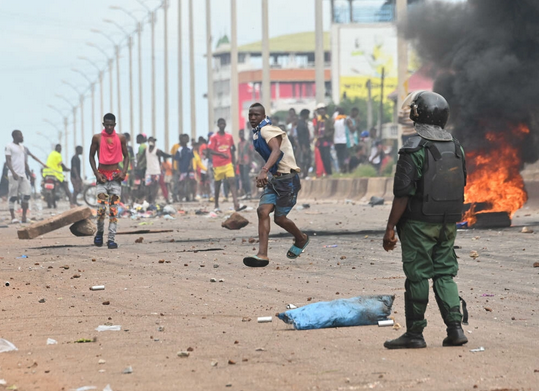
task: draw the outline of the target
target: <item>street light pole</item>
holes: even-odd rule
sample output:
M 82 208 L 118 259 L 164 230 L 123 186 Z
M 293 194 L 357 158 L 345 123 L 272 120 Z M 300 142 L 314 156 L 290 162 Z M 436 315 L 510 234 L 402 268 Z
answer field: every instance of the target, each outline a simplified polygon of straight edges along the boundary
M 178 0 L 178 126 L 179 134 L 183 134 L 183 81 L 182 50 L 182 1 Z
M 151 84 L 151 108 L 152 116 L 151 120 L 152 130 L 152 136 L 155 137 L 156 135 L 156 104 L 155 89 L 156 85 L 155 76 L 155 11 L 150 11 L 151 25 Z
M 207 79 L 208 87 L 207 92 L 208 114 L 208 132 L 211 132 L 213 129 L 214 118 L 213 97 L 213 78 L 212 55 L 212 47 L 211 24 L 211 0 L 206 0 L 206 46 L 207 68 Z
M 322 0 L 315 0 L 315 76 L 316 98 L 316 103 L 325 103 L 325 85 L 324 68 L 325 62 L 323 22 L 323 4 Z
M 267 115 L 271 115 L 271 91 L 270 68 L 269 59 L 270 55 L 269 44 L 269 27 L 268 0 L 262 0 L 262 99 Z
M 95 131 L 95 96 L 94 92 L 95 88 L 95 83 L 91 80 L 82 72 L 77 69 L 72 68 L 72 71 L 78 73 L 84 77 L 90 84 L 91 94 L 91 126 L 92 132 Z M 83 104 L 81 100 L 81 125 L 82 145 L 84 150 L 85 139 L 84 134 L 84 129 L 82 121 L 83 109 L 82 111 Z M 84 166 L 83 168 L 83 175 L 86 174 Z
M 57 97 L 65 101 L 71 107 L 73 115 L 73 144 L 75 148 L 77 144 L 76 137 L 76 112 L 77 106 L 72 104 L 69 100 L 64 97 L 64 96 L 56 94 Z M 66 145 L 66 157 L 68 157 L 69 156 L 68 151 L 68 145 Z
M 169 96 L 168 85 L 168 28 L 167 19 L 168 0 L 163 0 L 164 20 L 164 107 L 164 121 L 165 143 L 165 150 L 169 152 L 169 104 L 168 100 Z
M 190 70 L 190 101 L 191 113 L 190 117 L 191 121 L 191 138 L 196 138 L 196 122 L 195 81 L 195 72 L 194 49 L 194 31 L 193 8 L 193 0 L 189 0 L 189 36 Z
M 107 60 L 109 72 L 110 92 L 110 108 L 106 111 L 110 111 L 109 112 L 113 110 L 113 73 L 112 69 L 113 63 L 113 57 L 109 58 L 106 52 L 104 51 L 96 45 L 92 43 L 88 42 L 87 45 L 93 47 L 98 50 L 103 54 L 104 54 Z M 102 116 L 104 113 L 103 108 L 102 111 Z M 99 30 L 94 30 L 97 31 Z
M 104 116 L 103 109 L 103 73 L 104 73 L 97 65 L 87 58 L 83 56 L 78 56 L 78 58 L 86 61 L 92 65 L 98 71 L 98 75 L 100 88 L 100 118 Z M 94 122 L 92 122 L 92 130 L 95 131 L 96 129 L 94 125 Z M 81 72 L 77 70 L 74 71 L 76 71 L 86 77 L 86 75 Z M 94 118 L 95 114 L 93 111 L 92 116 L 94 120 Z M 88 78 L 86 79 L 92 84 Z M 94 93 L 93 88 L 92 89 L 92 94 Z M 92 100 L 93 100 L 93 96 L 92 95 Z M 93 102 L 92 105 L 93 107 Z
M 119 67 L 120 61 L 120 49 L 119 45 L 116 45 L 115 49 L 116 55 L 116 63 L 117 83 L 117 93 L 118 111 L 117 116 L 120 120 L 120 122 L 122 117 L 121 114 L 121 97 L 120 76 L 120 65 Z
M 232 134 L 237 141 L 239 131 L 239 109 L 238 72 L 238 58 L 237 35 L 237 11 L 236 0 L 231 0 L 231 80 L 231 112 Z
M 68 142 L 68 119 L 67 115 L 64 115 L 59 109 L 54 106 L 48 103 L 48 107 L 52 109 L 58 113 L 63 119 L 64 127 L 64 149 L 67 156 Z M 61 138 L 59 141 L 60 145 L 61 143 Z

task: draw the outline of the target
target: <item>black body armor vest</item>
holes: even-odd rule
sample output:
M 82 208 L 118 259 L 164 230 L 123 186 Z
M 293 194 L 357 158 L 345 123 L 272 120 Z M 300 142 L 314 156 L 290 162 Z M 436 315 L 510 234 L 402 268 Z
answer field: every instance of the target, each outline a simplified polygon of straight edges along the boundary
M 433 223 L 455 223 L 461 221 L 463 212 L 464 194 L 464 189 L 466 182 L 466 172 L 465 163 L 460 145 L 457 140 L 447 141 L 432 141 L 421 138 L 419 145 L 424 148 L 426 157 L 422 172 L 422 176 L 418 182 L 416 194 L 410 199 L 403 218 Z

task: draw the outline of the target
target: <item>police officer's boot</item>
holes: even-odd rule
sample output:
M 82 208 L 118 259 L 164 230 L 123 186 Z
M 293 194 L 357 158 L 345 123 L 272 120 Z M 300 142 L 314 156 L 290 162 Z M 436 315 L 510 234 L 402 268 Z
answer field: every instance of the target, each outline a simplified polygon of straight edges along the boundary
M 447 337 L 443 341 L 443 346 L 461 346 L 467 343 L 469 341 L 465 335 L 460 322 L 451 322 L 447 324 Z
M 423 337 L 422 333 L 417 333 L 407 332 L 398 338 L 393 340 L 389 340 L 384 343 L 384 347 L 388 349 L 405 349 L 426 348 L 426 342 Z
M 405 292 L 405 311 L 407 332 L 398 338 L 393 340 L 389 340 L 384 343 L 384 347 L 388 349 L 409 349 L 426 348 L 427 345 L 422 333 L 423 327 L 417 327 L 417 321 L 420 320 L 418 316 L 415 316 L 412 300 L 408 292 Z

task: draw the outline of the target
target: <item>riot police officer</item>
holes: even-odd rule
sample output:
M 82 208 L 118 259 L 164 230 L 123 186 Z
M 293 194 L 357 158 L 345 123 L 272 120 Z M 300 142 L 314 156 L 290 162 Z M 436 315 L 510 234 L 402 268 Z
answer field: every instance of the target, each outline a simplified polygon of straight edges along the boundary
M 464 319 L 460 309 L 460 299 L 457 286 L 453 279 L 459 269 L 453 247 L 456 235 L 456 222 L 461 221 L 466 179 L 466 171 L 464 151 L 457 140 L 444 129 L 449 115 L 449 105 L 441 95 L 427 91 L 420 91 L 407 96 L 402 108 L 410 108 L 410 116 L 418 135 L 408 139 L 400 151 L 394 181 L 394 199 L 382 245 L 387 252 L 396 246 L 395 227 L 401 242 L 403 269 L 406 276 L 405 287 L 405 301 L 406 333 L 396 339 L 384 342 L 384 346 L 389 349 L 416 348 L 426 348 L 426 343 L 422 333 L 427 324 L 424 316 L 429 298 L 429 279 L 432 279 L 436 300 L 447 330 L 447 336 L 443 341 L 443 346 L 460 346 L 468 342 L 460 324 L 467 323 L 467 311 L 463 301 Z

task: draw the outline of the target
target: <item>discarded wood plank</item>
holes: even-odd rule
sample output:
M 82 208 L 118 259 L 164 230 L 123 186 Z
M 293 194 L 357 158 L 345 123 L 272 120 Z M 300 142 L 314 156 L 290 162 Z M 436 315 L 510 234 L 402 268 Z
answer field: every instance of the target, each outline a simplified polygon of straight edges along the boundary
M 18 230 L 17 233 L 19 239 L 33 239 L 47 233 L 86 219 L 92 215 L 92 210 L 88 207 L 83 206 L 74 208 L 60 214 L 36 223 L 24 228 Z
M 117 235 L 123 235 L 138 234 L 142 234 L 161 233 L 167 233 L 175 231 L 171 229 L 161 230 L 153 230 L 147 229 L 149 230 L 141 230 L 127 231 L 123 231 L 117 232 Z

